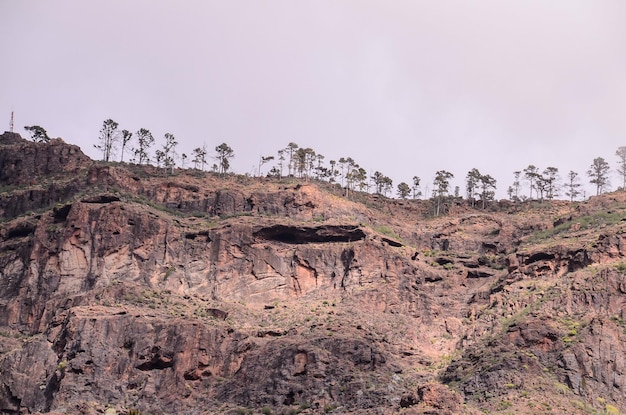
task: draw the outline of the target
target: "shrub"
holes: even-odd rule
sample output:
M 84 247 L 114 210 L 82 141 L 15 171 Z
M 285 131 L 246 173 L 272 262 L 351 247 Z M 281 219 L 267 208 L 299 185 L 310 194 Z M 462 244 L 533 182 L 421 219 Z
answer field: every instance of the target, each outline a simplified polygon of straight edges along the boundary
M 616 407 L 610 404 L 606 404 L 605 409 L 606 414 L 611 415 L 618 415 L 620 414 L 620 410 Z
M 566 385 L 562 383 L 558 382 L 556 382 L 554 386 L 555 386 L 556 391 L 560 394 L 565 394 L 569 391 L 569 387 Z
M 176 267 L 172 265 L 167 269 L 165 273 L 164 278 L 163 280 L 166 281 L 169 277 L 173 273 L 176 271 Z
M 510 408 L 512 405 L 512 403 L 506 400 L 502 400 L 498 405 L 498 409 L 500 410 L 504 410 Z
M 327 404 L 329 405 L 325 405 L 324 409 L 324 413 L 328 413 L 333 411 L 333 410 L 337 408 L 337 405 L 333 404 Z

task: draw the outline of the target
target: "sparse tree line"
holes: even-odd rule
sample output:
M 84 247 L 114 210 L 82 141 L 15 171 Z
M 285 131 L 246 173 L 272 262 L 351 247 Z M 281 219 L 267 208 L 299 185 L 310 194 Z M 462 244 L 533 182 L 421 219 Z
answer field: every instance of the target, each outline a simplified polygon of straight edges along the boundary
M 368 177 L 367 171 L 349 157 L 332 160 L 325 166 L 323 155 L 316 153 L 312 148 L 302 148 L 292 141 L 283 149 L 278 150 L 276 159 L 273 155 L 260 157 L 258 173 L 261 177 L 261 167 L 272 160 L 278 161 L 267 173 L 268 177 L 282 178 L 286 170 L 287 175 L 306 179 L 313 178 L 339 184 L 347 194 L 355 190 L 370 192 L 387 196 L 393 191 L 393 181 L 378 170 Z M 507 191 L 510 200 L 515 202 L 529 200 L 552 200 L 564 193 L 572 202 L 586 196 L 581 189 L 582 185 L 578 173 L 571 170 L 563 181 L 557 167 L 547 167 L 543 171 L 531 164 L 523 170 L 514 172 L 514 181 Z M 482 173 L 474 167 L 466 174 L 466 199 L 473 208 L 479 205 L 484 209 L 490 201 L 494 201 L 497 182 L 491 175 Z M 436 216 L 446 209 L 450 197 L 461 198 L 460 191 L 457 185 L 451 195 L 450 181 L 455 177 L 452 173 L 445 170 L 435 172 L 430 198 L 433 202 L 433 212 Z M 599 157 L 594 159 L 586 173 L 590 183 L 596 187 L 596 194 L 605 193 L 610 187 L 609 174 L 611 168 L 605 159 Z M 419 199 L 422 195 L 420 176 L 413 176 L 411 185 L 403 181 L 396 188 L 396 195 L 401 199 Z M 619 161 L 617 170 L 623 181 L 622 189 L 626 189 L 626 147 L 619 147 L 616 152 Z M 525 184 L 528 186 L 529 196 L 521 194 Z
M 342 157 L 325 163 L 325 156 L 308 147 L 302 147 L 291 141 L 285 148 L 279 149 L 275 155 L 260 156 L 257 175 L 262 176 L 262 166 L 274 161 L 266 176 L 272 178 L 297 177 L 307 181 L 312 179 L 340 185 L 347 197 L 353 191 L 372 192 L 388 197 L 393 191 L 393 180 L 377 170 L 369 176 L 367 171 L 350 157 Z M 179 161 L 182 169 L 189 161 L 195 169 L 204 171 L 208 165 L 208 152 L 206 144 L 193 150 L 190 156 L 184 153 L 179 156 L 176 150 L 178 143 L 172 133 L 165 133 L 161 147 L 154 149 L 155 139 L 149 130 L 142 128 L 133 133 L 125 129 L 119 131 L 119 124 L 110 118 L 103 122 L 95 148 L 102 152 L 103 161 L 111 162 L 119 149 L 120 155 L 119 161 L 124 163 L 124 157 L 127 152 L 131 155 L 130 163 L 150 164 L 154 161 L 157 167 L 162 168 L 165 174 L 171 174 Z M 514 180 L 507 190 L 508 198 L 514 202 L 529 200 L 552 200 L 563 193 L 571 202 L 585 197 L 578 172 L 569 171 L 563 181 L 557 167 L 546 167 L 543 171 L 532 164 L 522 170 L 513 172 Z M 474 208 L 478 203 L 483 210 L 495 198 L 496 181 L 491 175 L 482 173 L 474 167 L 466 174 L 466 200 Z M 433 203 L 433 214 L 438 215 L 446 210 L 451 198 L 462 199 L 458 185 L 450 195 L 450 180 L 455 177 L 451 172 L 441 170 L 436 172 L 430 197 Z M 610 165 L 603 157 L 596 157 L 586 172 L 590 184 L 595 186 L 597 195 L 610 190 Z M 215 147 L 210 170 L 224 175 L 230 171 L 230 162 L 234 155 L 233 149 L 226 142 Z M 418 199 L 422 197 L 421 178 L 414 175 L 410 185 L 403 181 L 396 186 L 396 195 L 401 199 Z M 617 172 L 622 180 L 621 190 L 626 189 L 626 146 L 621 146 L 615 151 L 618 158 Z M 48 142 L 49 138 L 44 128 L 35 125 L 25 127 L 34 142 Z M 527 184 L 528 195 L 521 193 Z
M 547 167 L 542 171 L 532 164 L 521 171 L 514 171 L 514 183 L 506 189 L 510 200 L 517 201 L 531 199 L 542 200 L 552 200 L 560 195 L 561 190 L 572 201 L 577 200 L 581 197 L 587 197 L 581 189 L 579 173 L 569 170 L 564 181 L 560 177 L 558 167 Z M 596 187 L 596 196 L 610 189 L 610 165 L 603 157 L 596 157 L 593 161 L 586 173 L 589 179 L 589 183 Z M 616 152 L 618 163 L 617 172 L 622 177 L 623 183 L 620 189 L 626 189 L 626 147 L 619 147 Z M 522 179 L 528 184 L 529 196 L 521 195 Z
M 276 164 L 269 169 L 267 177 L 281 178 L 285 176 L 301 178 L 307 180 L 314 179 L 340 185 L 348 196 L 353 191 L 369 192 L 373 188 L 375 193 L 387 196 L 393 191 L 393 180 L 377 170 L 370 177 L 366 170 L 350 157 L 342 157 L 337 160 L 329 160 L 328 165 L 324 164 L 325 156 L 316 152 L 311 148 L 301 146 L 291 141 L 286 147 L 277 151 L 277 156 L 262 156 L 259 165 L 259 177 L 262 165 L 272 160 L 276 160 Z M 404 182 L 397 186 L 397 195 L 405 200 L 413 191 L 416 198 L 419 194 L 418 189 L 413 189 Z M 419 178 L 415 178 L 414 182 L 419 188 Z
M 155 149 L 156 141 L 149 129 L 141 128 L 134 133 L 124 129 L 119 131 L 119 124 L 111 119 L 107 119 L 103 123 L 98 140 L 98 144 L 93 146 L 102 152 L 104 162 L 113 161 L 113 157 L 119 148 L 120 152 L 120 162 L 124 162 L 124 154 L 129 150 L 131 157 L 130 162 L 140 164 L 150 164 L 154 161 L 157 167 L 163 169 L 165 174 L 171 174 L 179 161 L 184 169 L 189 157 L 185 152 L 179 156 L 176 150 L 178 143 L 174 135 L 165 132 L 161 146 Z M 234 156 L 234 152 L 225 142 L 216 147 L 212 170 L 223 174 L 228 172 L 230 167 L 230 161 Z M 203 171 L 207 163 L 208 152 L 206 144 L 193 150 L 191 162 L 196 169 L 201 168 Z

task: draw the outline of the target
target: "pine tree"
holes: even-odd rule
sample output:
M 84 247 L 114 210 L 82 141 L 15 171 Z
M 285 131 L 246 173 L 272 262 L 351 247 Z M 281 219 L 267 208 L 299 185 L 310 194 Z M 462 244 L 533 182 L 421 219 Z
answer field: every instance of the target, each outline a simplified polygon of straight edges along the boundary
M 119 140 L 119 134 L 117 130 L 119 124 L 111 119 L 108 119 L 103 122 L 103 125 L 100 131 L 99 140 L 99 144 L 93 146 L 103 152 L 103 160 L 107 162 L 111 161 L 112 155 L 115 149 L 116 142 Z
M 596 185 L 597 196 L 598 195 L 604 192 L 610 185 L 608 174 L 610 169 L 608 163 L 601 157 L 599 157 L 594 159 L 592 164 L 586 174 L 590 177 L 590 183 Z
M 477 168 L 473 168 L 467 173 L 466 180 L 466 189 L 467 199 L 470 203 L 472 207 L 475 205 L 476 195 L 476 191 L 478 190 L 481 179 L 481 175 Z
M 621 146 L 616 150 L 616 155 L 619 159 L 617 171 L 622 177 L 622 190 L 626 190 L 626 146 Z
M 580 189 L 581 185 L 578 178 L 578 173 L 572 171 L 568 172 L 568 180 L 565 186 L 567 190 L 565 194 L 570 197 L 570 201 L 574 201 L 577 197 L 581 195 Z
M 121 153 L 121 157 L 120 162 L 124 162 L 124 157 L 125 149 L 128 144 L 131 140 L 133 136 L 133 133 L 129 132 L 129 131 L 125 129 L 123 130 L 122 131 L 122 140 Z
M 171 175 L 175 166 L 175 160 L 177 156 L 176 147 L 178 143 L 175 138 L 171 133 L 164 134 L 165 142 L 162 147 L 164 168 L 166 172 L 169 171 Z
M 401 182 L 397 187 L 397 192 L 398 196 L 402 199 L 407 199 L 407 198 L 411 193 L 411 188 L 407 183 L 403 182 Z
M 35 142 L 45 142 L 47 143 L 50 139 L 46 131 L 43 127 L 36 125 L 32 125 L 34 126 L 25 126 L 24 129 L 28 131 L 31 135 L 31 139 Z
M 192 162 L 194 164 L 194 168 L 197 169 L 200 167 L 201 170 L 204 170 L 204 167 L 206 163 L 206 156 L 207 154 L 206 149 L 206 145 L 203 145 L 203 147 L 199 147 L 194 149 L 192 152 L 193 157 Z
M 443 200 L 448 194 L 449 190 L 450 180 L 454 177 L 453 173 L 443 170 L 436 172 L 435 178 L 433 183 L 434 187 L 434 191 L 433 191 L 436 202 L 434 215 L 437 216 L 440 214 Z
M 422 195 L 420 188 L 421 179 L 417 176 L 412 177 L 413 182 L 412 191 L 413 199 L 417 199 L 418 197 Z
M 525 170 L 524 168 L 524 175 L 525 179 L 529 182 L 530 193 L 529 194 L 529 198 L 532 199 L 532 193 L 533 189 L 536 189 L 536 182 L 540 175 L 539 176 L 539 171 L 537 167 L 533 165 L 529 165 Z
M 149 149 L 154 143 L 154 138 L 151 132 L 146 129 L 142 128 L 136 132 L 137 142 L 138 148 L 134 149 L 134 153 L 138 160 L 138 164 L 148 164 L 150 161 Z
M 224 174 L 229 170 L 230 166 L 230 159 L 234 157 L 234 152 L 232 148 L 225 143 L 223 143 L 215 147 L 216 154 L 215 158 L 217 162 L 219 173 Z

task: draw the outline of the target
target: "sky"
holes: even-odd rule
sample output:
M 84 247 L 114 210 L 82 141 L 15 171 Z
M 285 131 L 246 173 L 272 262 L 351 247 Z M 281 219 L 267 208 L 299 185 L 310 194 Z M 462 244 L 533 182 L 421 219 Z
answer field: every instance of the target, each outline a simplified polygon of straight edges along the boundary
M 588 195 L 595 193 L 585 174 L 595 157 L 604 157 L 611 165 L 612 190 L 620 184 L 615 151 L 626 142 L 626 1 L 622 0 L 248 0 L 52 0 L 0 0 L 0 121 L 6 131 L 13 111 L 16 131 L 26 137 L 25 125 L 41 125 L 53 136 L 78 145 L 92 158 L 102 158 L 94 147 L 104 120 L 111 118 L 130 131 L 148 128 L 162 146 L 164 133 L 172 133 L 179 143 L 177 153 L 188 153 L 205 144 L 210 152 L 223 141 L 234 149 L 233 171 L 255 174 L 261 156 L 275 155 L 290 142 L 313 149 L 327 160 L 351 157 L 371 174 L 377 170 L 392 178 L 395 185 L 419 175 L 425 192 L 430 191 L 436 170 L 448 170 L 456 176 L 451 183 L 465 193 L 465 176 L 472 167 L 497 179 L 497 196 L 504 199 L 514 172 L 532 164 L 541 169 L 557 166 L 563 179 L 571 169 L 579 173 Z

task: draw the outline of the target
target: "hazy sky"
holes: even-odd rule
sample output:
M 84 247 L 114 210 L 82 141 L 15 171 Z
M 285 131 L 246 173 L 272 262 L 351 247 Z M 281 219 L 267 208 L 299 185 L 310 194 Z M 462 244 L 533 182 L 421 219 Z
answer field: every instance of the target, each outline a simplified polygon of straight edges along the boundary
M 36 124 L 45 127 L 50 135 L 78 145 L 92 157 L 101 158 L 94 148 L 103 121 L 109 117 L 131 132 L 143 127 L 152 131 L 160 146 L 166 131 L 177 136 L 180 154 L 206 143 L 209 149 L 225 141 L 235 150 L 234 171 L 252 173 L 261 155 L 272 155 L 292 141 L 325 155 L 327 160 L 350 156 L 370 173 L 378 169 L 398 183 L 418 175 L 429 186 L 437 170 L 451 170 L 464 195 L 465 174 L 473 167 L 498 179 L 498 196 L 502 198 L 513 179 L 512 172 L 533 164 L 539 167 L 558 166 L 562 177 L 575 169 L 587 183 L 586 171 L 594 158 L 600 156 L 611 162 L 613 189 L 620 183 L 617 176 L 615 150 L 626 143 L 626 0 L 437 0 L 423 1 L 313 0 L 195 1 L 117 0 L 0 0 L 0 116 L 7 130 L 12 109 L 15 113 L 17 131 L 26 136 L 23 126 Z

